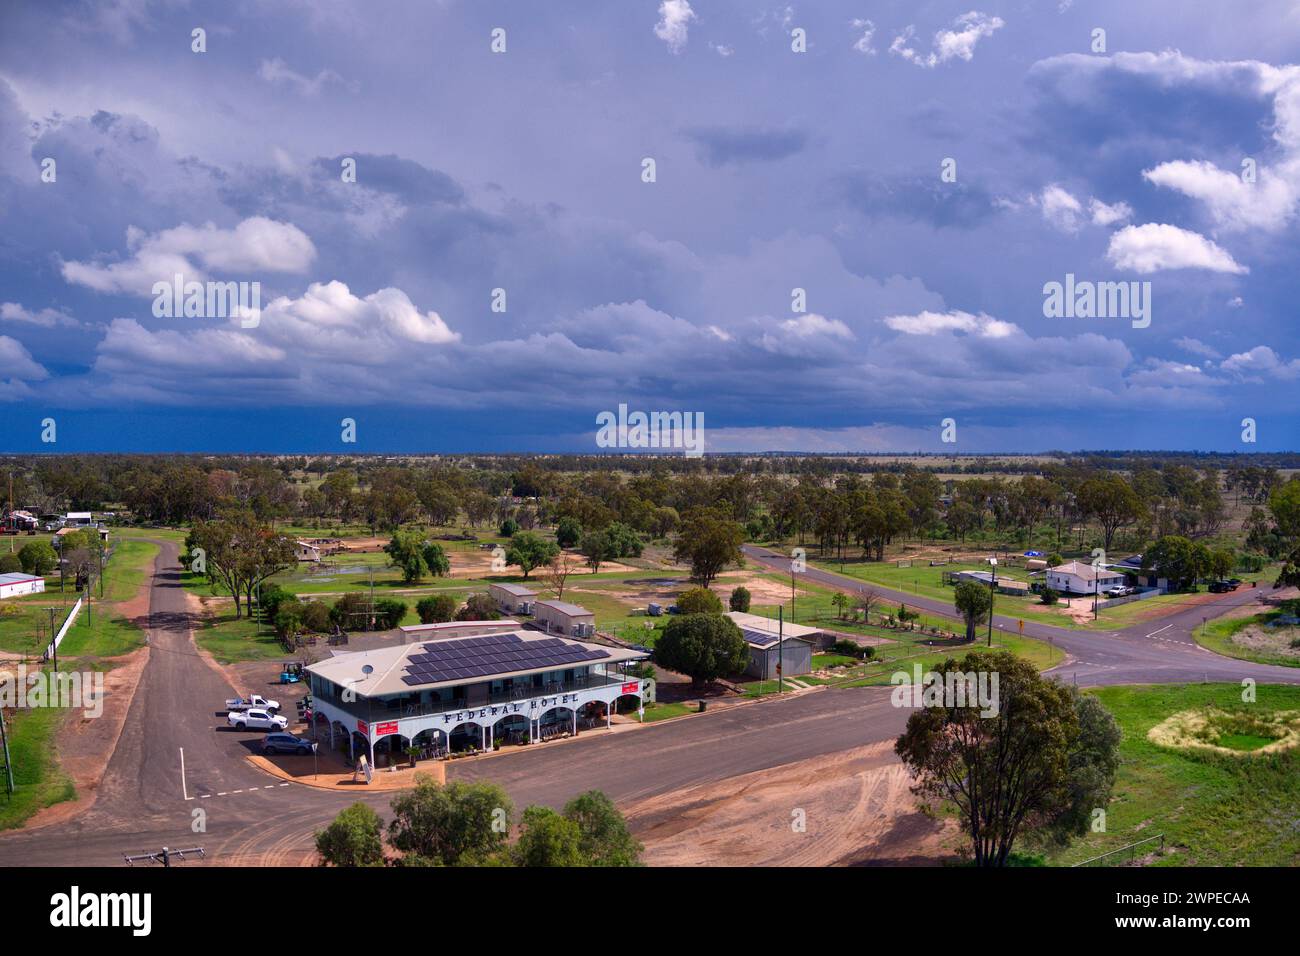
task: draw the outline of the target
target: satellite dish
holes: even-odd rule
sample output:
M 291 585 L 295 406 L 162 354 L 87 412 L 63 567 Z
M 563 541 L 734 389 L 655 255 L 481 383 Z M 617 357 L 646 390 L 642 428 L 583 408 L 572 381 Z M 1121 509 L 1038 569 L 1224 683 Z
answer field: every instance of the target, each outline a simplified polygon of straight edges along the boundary
M 366 664 L 361 668 L 363 675 L 368 677 L 373 671 L 374 669 L 372 665 Z

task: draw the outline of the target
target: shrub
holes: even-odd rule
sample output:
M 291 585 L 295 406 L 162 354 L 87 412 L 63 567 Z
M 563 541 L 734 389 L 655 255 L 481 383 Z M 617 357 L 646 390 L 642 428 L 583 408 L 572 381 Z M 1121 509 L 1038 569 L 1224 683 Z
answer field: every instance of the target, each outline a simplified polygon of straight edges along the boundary
M 383 864 L 382 823 L 377 813 L 364 803 L 358 802 L 343 810 L 323 831 L 315 833 L 315 842 L 321 865 L 343 867 L 378 866 Z
M 416 609 L 422 624 L 450 622 L 452 620 L 457 608 L 457 602 L 455 598 L 446 594 L 440 594 L 421 599 L 417 604 Z
M 571 516 L 565 516 L 558 522 L 556 533 L 556 543 L 562 548 L 571 548 L 576 546 L 582 536 L 582 527 L 578 520 Z
M 669 621 L 655 646 L 654 653 L 655 662 L 664 668 L 690 676 L 695 687 L 709 683 L 724 675 L 735 674 L 743 670 L 749 659 L 748 646 L 740 630 L 732 620 L 719 614 L 688 614 Z
M 18 555 L 22 570 L 30 574 L 43 575 L 50 573 L 57 565 L 58 556 L 51 545 L 47 541 L 39 540 L 26 543 L 19 551 Z
M 304 602 L 302 609 L 302 624 L 309 631 L 316 633 L 324 633 L 330 630 L 330 608 L 321 601 Z
M 829 649 L 838 655 L 851 656 L 858 658 L 869 659 L 874 657 L 875 650 L 873 646 L 864 646 L 850 640 L 838 640 Z
M 391 629 L 399 626 L 407 613 L 408 606 L 406 602 L 395 598 L 386 598 L 375 602 L 375 610 L 376 626 L 386 629 Z
M 330 613 L 331 622 L 344 629 L 369 629 L 368 619 L 369 601 L 365 596 L 359 593 L 351 592 L 341 596 L 332 607 Z
M 487 593 L 479 592 L 469 596 L 465 605 L 455 615 L 456 621 L 467 621 L 496 620 L 500 618 L 495 602 Z
M 23 570 L 20 558 L 17 554 L 10 553 L 6 553 L 0 556 L 0 573 L 6 573 L 19 572 Z
M 501 537 L 511 538 L 519 529 L 519 523 L 513 518 L 507 518 L 500 525 L 499 529 Z
M 1041 592 L 1041 603 L 1045 605 L 1053 605 L 1057 603 L 1059 599 L 1059 594 L 1056 590 L 1049 587 L 1044 587 Z
M 688 590 L 681 594 L 676 602 L 680 613 L 687 615 L 692 614 L 721 614 L 723 609 L 720 599 L 709 589 L 701 587 L 696 587 Z
M 729 606 L 731 611 L 740 612 L 748 612 L 751 605 L 751 595 L 748 589 L 743 586 L 737 586 L 731 593 L 729 601 Z

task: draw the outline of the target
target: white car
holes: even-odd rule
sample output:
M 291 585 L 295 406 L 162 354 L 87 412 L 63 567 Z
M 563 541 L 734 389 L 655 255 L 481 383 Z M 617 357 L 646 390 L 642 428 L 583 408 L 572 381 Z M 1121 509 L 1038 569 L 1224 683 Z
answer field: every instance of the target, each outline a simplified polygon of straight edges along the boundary
M 272 713 L 264 709 L 252 708 L 244 711 L 232 711 L 228 713 L 228 721 L 229 725 L 238 729 L 255 729 L 275 731 L 286 730 L 288 722 L 287 718 Z

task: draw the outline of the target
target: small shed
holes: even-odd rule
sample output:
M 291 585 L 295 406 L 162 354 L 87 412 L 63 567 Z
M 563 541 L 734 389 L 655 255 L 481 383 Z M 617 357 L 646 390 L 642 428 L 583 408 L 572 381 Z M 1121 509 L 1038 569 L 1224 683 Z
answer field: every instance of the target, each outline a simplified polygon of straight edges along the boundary
M 557 600 L 540 600 L 533 603 L 534 623 L 546 632 L 571 637 L 592 637 L 595 633 L 594 612 L 577 605 Z
M 775 619 L 746 612 L 731 611 L 725 613 L 744 631 L 752 631 L 771 635 L 775 639 L 780 632 L 786 639 L 797 638 L 807 641 L 815 648 L 823 649 L 828 647 L 836 641 L 836 635 L 812 626 L 798 624 L 787 621 L 782 623 Z
M 500 610 L 507 614 L 526 614 L 531 613 L 533 604 L 537 597 L 537 593 L 522 585 L 510 583 L 490 583 L 488 592 Z
M 806 639 L 788 636 L 783 639 L 767 631 L 757 631 L 741 628 L 749 649 L 749 663 L 745 671 L 747 675 L 764 680 L 808 674 L 812 669 L 813 645 Z

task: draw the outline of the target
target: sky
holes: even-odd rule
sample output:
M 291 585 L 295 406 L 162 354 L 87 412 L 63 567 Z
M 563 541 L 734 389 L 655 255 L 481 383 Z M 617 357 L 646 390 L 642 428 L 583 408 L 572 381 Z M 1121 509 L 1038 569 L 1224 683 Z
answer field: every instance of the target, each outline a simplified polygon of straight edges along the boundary
M 1295 258 L 1300 198 L 1300 3 L 1070 0 L 766 3 L 761 0 L 419 0 L 104 0 L 6 0 L 0 21 L 0 452 L 599 452 L 597 418 L 607 411 L 682 412 L 703 423 L 706 451 L 1027 453 L 1050 449 L 1295 450 L 1300 421 Z M 1054 312 L 1047 289 L 1066 286 L 1131 291 L 1133 309 Z M 174 276 L 201 289 L 246 282 L 245 309 L 168 307 Z

